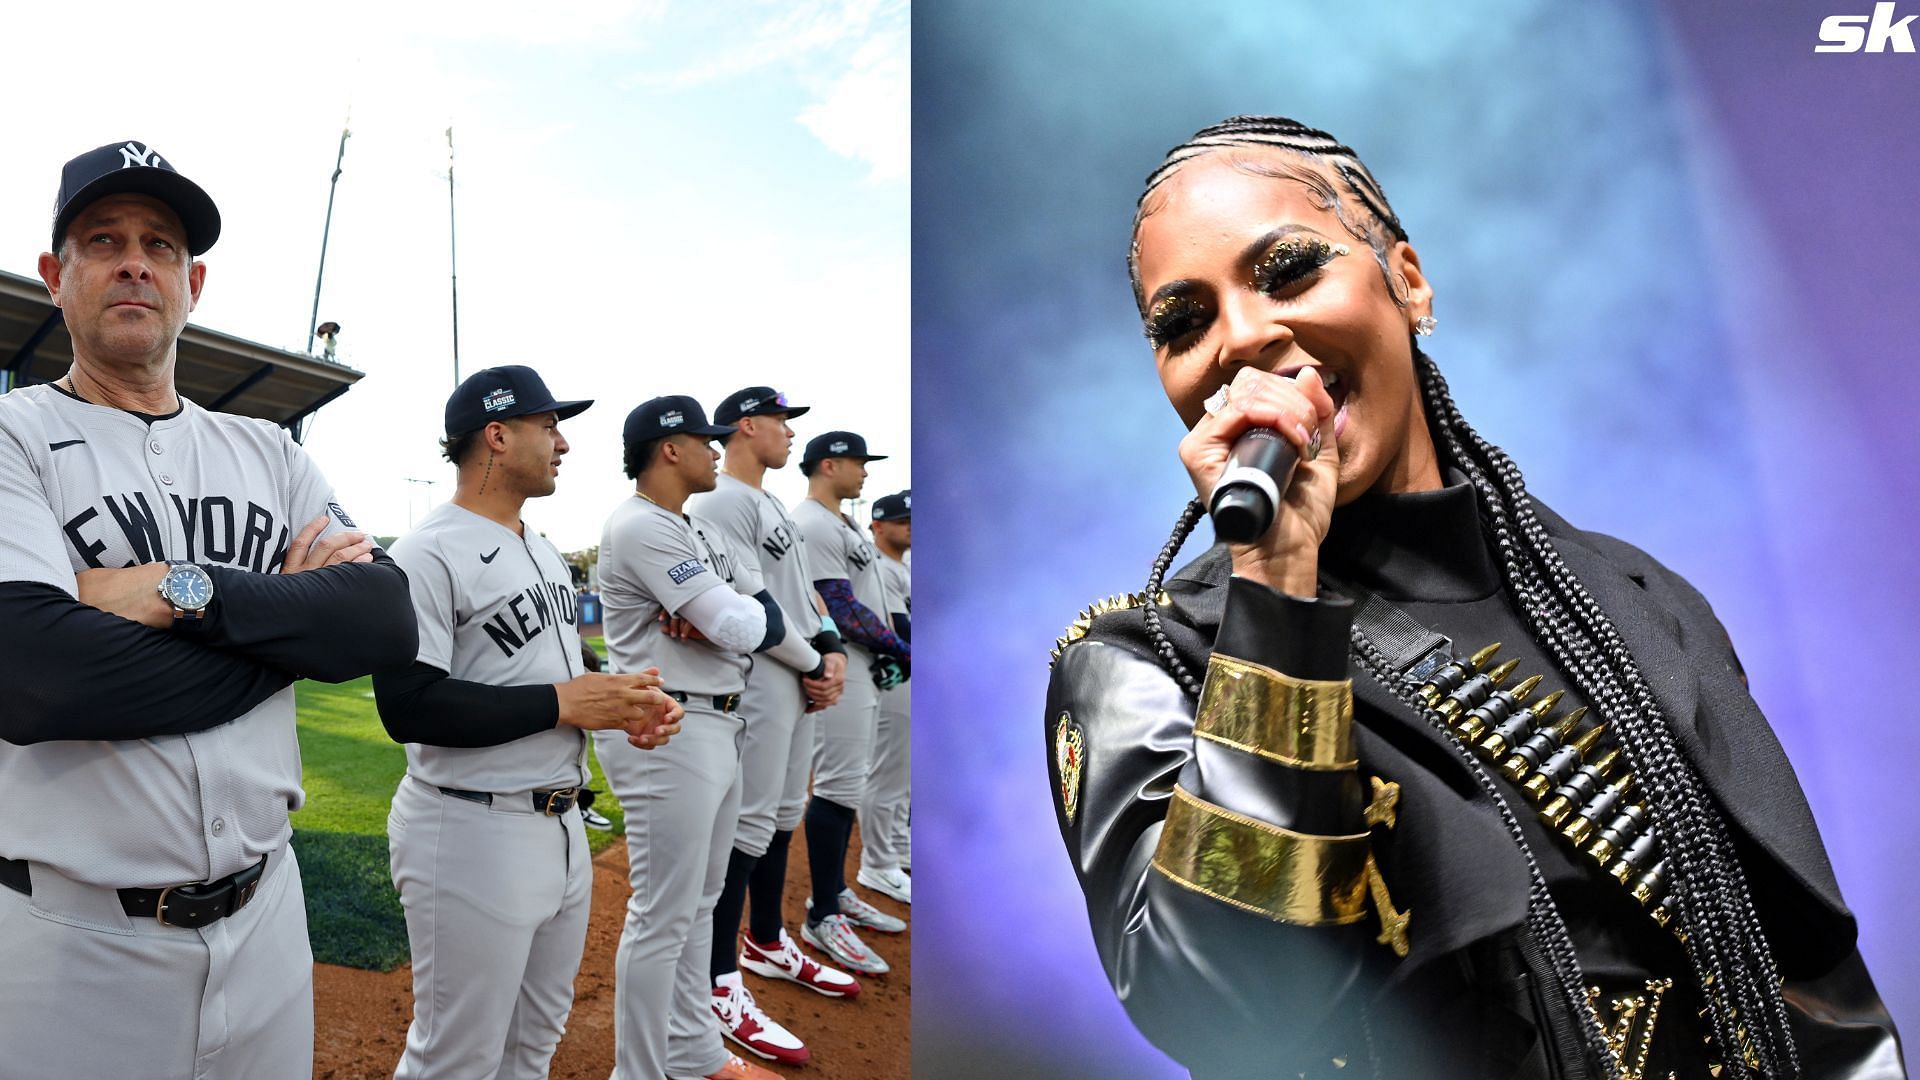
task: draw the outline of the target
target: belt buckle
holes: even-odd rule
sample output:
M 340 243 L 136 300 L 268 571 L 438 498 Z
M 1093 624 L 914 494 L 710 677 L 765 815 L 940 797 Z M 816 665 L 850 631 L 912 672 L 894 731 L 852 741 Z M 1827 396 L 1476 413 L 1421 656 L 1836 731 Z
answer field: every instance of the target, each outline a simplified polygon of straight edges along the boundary
M 263 872 L 260 877 L 255 878 L 237 889 L 231 912 L 237 912 L 252 901 L 264 876 Z
M 543 811 L 546 816 L 558 816 L 565 813 L 571 807 L 579 789 L 575 788 L 560 789 L 549 792 Z M 556 811 L 554 807 L 563 796 L 568 799 L 566 806 Z
M 726 695 L 722 698 L 722 711 L 728 713 L 736 711 L 741 699 L 742 695 L 738 693 Z
M 191 885 L 171 885 L 162 888 L 156 902 L 154 917 L 160 925 L 178 928 L 192 928 L 184 924 L 171 923 L 167 917 L 167 907 L 169 896 L 177 890 L 191 887 Z M 205 883 L 190 883 L 194 885 Z

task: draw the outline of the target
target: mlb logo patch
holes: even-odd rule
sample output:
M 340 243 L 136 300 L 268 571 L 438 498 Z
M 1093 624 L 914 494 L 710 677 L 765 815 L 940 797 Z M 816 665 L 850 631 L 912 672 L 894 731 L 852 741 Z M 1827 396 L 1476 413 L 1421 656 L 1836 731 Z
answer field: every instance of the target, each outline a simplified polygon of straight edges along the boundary
M 706 571 L 706 567 L 697 559 L 689 559 L 669 569 L 667 574 L 675 584 L 684 584 L 694 577 Z
M 483 409 L 489 412 L 499 412 L 514 405 L 517 399 L 512 391 L 506 388 L 498 388 L 488 394 L 482 399 Z
M 661 415 L 659 423 L 661 427 L 674 427 L 681 426 L 684 422 L 684 414 L 679 411 L 669 411 Z

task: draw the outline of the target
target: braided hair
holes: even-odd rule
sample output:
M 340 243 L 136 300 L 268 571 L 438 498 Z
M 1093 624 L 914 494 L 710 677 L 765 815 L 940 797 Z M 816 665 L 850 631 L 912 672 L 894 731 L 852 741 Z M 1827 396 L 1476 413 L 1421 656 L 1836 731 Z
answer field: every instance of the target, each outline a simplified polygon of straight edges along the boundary
M 1615 734 L 1647 798 L 1670 870 L 1680 936 L 1729 1076 L 1789 1080 L 1801 1074 L 1778 971 L 1725 824 L 1696 771 L 1679 751 L 1670 725 L 1613 622 L 1567 566 L 1536 515 L 1521 473 L 1504 451 L 1475 433 L 1455 404 L 1438 366 L 1415 345 L 1412 353 L 1427 421 L 1440 459 L 1465 475 L 1478 494 L 1483 535 L 1500 567 L 1503 581 L 1532 638 L 1557 662 Z M 1314 189 L 1354 236 L 1369 243 L 1383 267 L 1390 244 L 1407 236 L 1377 183 L 1352 150 L 1322 132 L 1283 118 L 1236 117 L 1205 129 L 1172 151 L 1146 182 L 1135 224 L 1154 210 L 1148 197 L 1187 160 L 1226 147 L 1270 147 L 1302 159 L 1299 163 L 1235 166 L 1299 181 L 1317 165 L 1337 176 L 1347 198 L 1339 198 L 1322 173 Z M 1511 808 L 1480 761 L 1414 693 L 1415 688 L 1356 625 L 1349 648 L 1355 664 L 1443 734 L 1489 798 L 1526 863 L 1529 875 L 1528 929 L 1545 949 L 1572 1015 L 1586 1018 L 1580 1030 L 1590 1053 L 1602 1064 L 1612 1059 L 1598 1017 L 1588 1005 L 1575 948 Z M 1202 513 L 1202 503 L 1190 503 L 1152 566 L 1147 596 L 1158 595 L 1166 571 Z M 1155 649 L 1187 694 L 1197 699 L 1201 683 L 1175 654 L 1152 604 L 1146 605 L 1147 627 Z M 1140 295 L 1137 241 L 1129 262 L 1137 300 Z M 1389 277 L 1389 293 L 1402 302 Z

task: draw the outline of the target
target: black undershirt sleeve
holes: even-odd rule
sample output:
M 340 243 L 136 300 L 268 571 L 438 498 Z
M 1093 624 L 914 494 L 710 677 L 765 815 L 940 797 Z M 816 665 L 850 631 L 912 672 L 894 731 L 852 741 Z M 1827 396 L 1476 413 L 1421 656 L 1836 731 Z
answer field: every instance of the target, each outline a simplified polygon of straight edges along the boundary
M 417 661 L 404 671 L 375 674 L 373 682 L 380 718 L 393 741 L 449 747 L 475 748 L 499 745 L 555 728 L 558 722 L 558 694 L 551 684 L 496 686 L 454 679 L 437 667 Z
M 22 746 L 50 740 L 128 740 L 204 731 L 240 717 L 293 682 L 290 673 L 242 656 L 229 654 L 82 604 L 61 589 L 41 582 L 0 582 L 0 652 L 9 668 L 6 702 L 0 706 L 0 739 Z
M 375 548 L 372 563 L 341 563 L 293 574 L 260 574 L 219 566 L 204 566 L 214 582 L 214 599 L 199 635 L 203 643 L 309 679 L 338 683 L 375 672 L 401 670 L 418 655 L 417 627 L 404 572 L 383 550 Z
M 786 637 L 786 628 L 784 618 L 778 605 L 768 590 L 763 589 L 751 597 L 762 605 L 766 612 L 766 629 L 762 640 L 753 651 L 763 652 L 779 644 Z

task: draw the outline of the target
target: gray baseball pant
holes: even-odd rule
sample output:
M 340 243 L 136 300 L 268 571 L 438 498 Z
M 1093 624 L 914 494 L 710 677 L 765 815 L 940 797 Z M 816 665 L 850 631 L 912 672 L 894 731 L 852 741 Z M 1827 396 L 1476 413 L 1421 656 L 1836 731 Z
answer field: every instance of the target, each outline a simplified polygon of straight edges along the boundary
M 38 863 L 29 865 L 33 896 L 0 888 L 0 1079 L 27 1080 L 49 1077 L 139 1077 L 160 1080 L 246 1080 L 261 1077 L 311 1077 L 314 1027 L 312 964 L 298 864 L 289 846 L 271 855 L 257 897 L 238 913 L 197 929 L 173 927 L 126 914 L 115 889 L 76 882 Z
M 910 684 L 904 684 L 880 693 L 877 730 L 867 798 L 858 815 L 862 843 L 861 865 L 872 873 L 902 867 L 909 863 L 910 757 Z
M 490 806 L 449 795 L 409 775 L 402 779 L 391 806 L 388 824 L 391 875 L 403 903 L 411 950 L 414 1012 L 395 1080 L 465 1077 L 544 1078 L 565 1029 L 584 946 L 592 888 L 592 861 L 578 809 L 553 817 L 534 810 L 530 793 L 496 794 Z
M 630 746 L 623 731 L 595 732 L 596 752 L 604 772 L 625 813 L 631 895 L 615 961 L 615 1066 L 611 1080 L 658 1080 L 662 1077 L 702 1077 L 719 1069 L 729 1057 L 711 1006 L 712 914 L 723 885 L 740 812 L 743 723 L 738 715 L 716 711 L 706 698 L 688 700 L 680 732 L 664 747 L 647 751 Z

